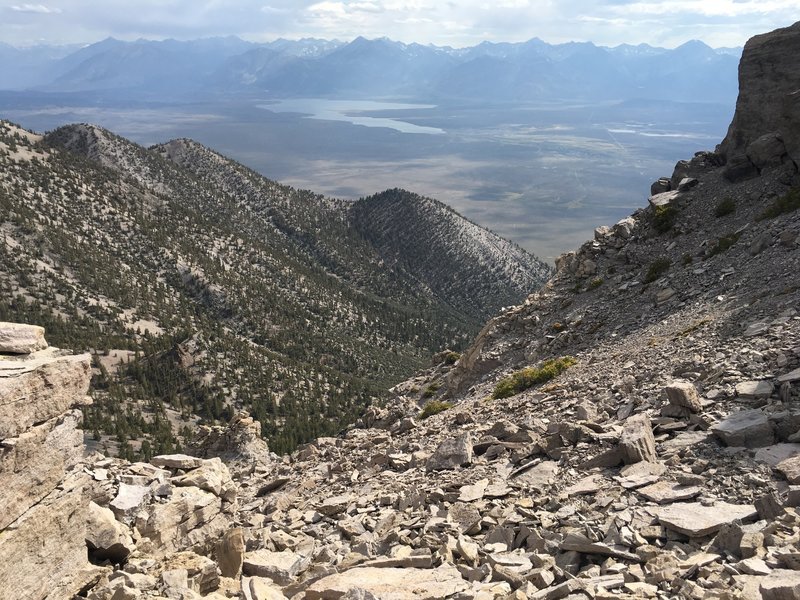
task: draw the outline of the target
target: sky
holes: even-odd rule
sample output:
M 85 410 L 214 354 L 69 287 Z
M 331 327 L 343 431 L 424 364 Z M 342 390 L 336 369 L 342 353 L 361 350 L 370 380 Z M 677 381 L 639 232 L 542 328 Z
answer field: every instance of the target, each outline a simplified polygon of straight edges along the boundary
M 741 46 L 750 36 L 786 26 L 800 19 L 800 0 L 379 0 L 44 0 L 40 3 L 0 0 L 0 41 L 14 45 L 85 43 L 95 42 L 110 36 L 125 40 L 174 38 L 179 39 L 234 35 L 253 41 L 271 41 L 280 37 L 294 39 L 313 37 L 348 41 L 358 36 L 373 38 L 385 36 L 395 40 L 458 47 L 470 46 L 483 41 L 524 41 L 537 36 L 547 42 L 588 41 L 611 47 L 623 43 L 673 47 L 692 39 L 699 39 L 714 47 Z

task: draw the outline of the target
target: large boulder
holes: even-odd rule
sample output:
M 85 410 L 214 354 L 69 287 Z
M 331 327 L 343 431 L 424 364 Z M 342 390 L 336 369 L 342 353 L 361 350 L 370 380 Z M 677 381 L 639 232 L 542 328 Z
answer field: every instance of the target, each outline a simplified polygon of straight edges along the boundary
M 42 327 L 31 325 L 15 323 L 0 322 L 0 353 L 23 354 L 29 354 L 47 348 L 48 345 L 44 336 L 45 331 Z

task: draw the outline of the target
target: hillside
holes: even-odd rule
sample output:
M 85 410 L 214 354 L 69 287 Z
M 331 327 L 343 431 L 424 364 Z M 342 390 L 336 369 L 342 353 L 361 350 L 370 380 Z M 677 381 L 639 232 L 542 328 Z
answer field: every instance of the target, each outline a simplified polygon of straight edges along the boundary
M 449 262 L 460 288 L 488 291 L 467 306 L 444 299 L 421 264 L 403 265 L 385 261 L 385 250 L 370 243 L 371 224 L 350 225 L 348 204 L 277 184 L 189 140 L 177 140 L 148 150 L 91 125 L 66 126 L 42 137 L 3 122 L 0 143 L 3 245 L 1 318 L 46 325 L 55 343 L 98 352 L 97 403 L 87 412 L 86 427 L 100 443 L 131 457 L 143 438 L 162 452 L 185 440 L 197 420 L 227 419 L 238 408 L 248 408 L 261 421 L 274 449 L 288 449 L 316 435 L 335 432 L 355 418 L 371 400 L 427 362 L 433 353 L 446 348 L 459 349 L 497 307 L 519 300 L 543 281 L 550 270 L 536 259 L 450 212 L 448 220 L 431 223 L 423 211 L 411 225 L 418 231 L 402 241 L 423 255 L 439 250 L 425 236 L 462 227 L 466 251 Z

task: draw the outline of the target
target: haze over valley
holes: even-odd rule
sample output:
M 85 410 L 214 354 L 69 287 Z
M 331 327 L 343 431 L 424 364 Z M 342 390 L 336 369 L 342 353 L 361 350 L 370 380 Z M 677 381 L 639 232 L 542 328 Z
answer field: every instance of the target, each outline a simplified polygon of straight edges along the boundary
M 700 149 L 712 149 L 729 124 L 735 98 L 738 49 L 713 50 L 702 42 L 690 42 L 670 51 L 645 45 L 604 48 L 589 44 L 550 45 L 538 40 L 515 44 L 483 44 L 461 50 L 360 38 L 348 43 L 311 40 L 254 45 L 231 37 L 188 42 L 104 41 L 85 48 L 35 53 L 32 49 L 2 50 L 26 69 L 6 71 L 1 79 L 7 91 L 0 92 L 0 113 L 30 130 L 47 131 L 72 122 L 94 122 L 146 146 L 185 136 L 195 139 L 275 180 L 335 197 L 354 199 L 399 186 L 444 201 L 467 217 L 549 260 L 589 238 L 596 223 L 613 223 L 644 205 L 650 181 L 671 171 L 676 161 Z

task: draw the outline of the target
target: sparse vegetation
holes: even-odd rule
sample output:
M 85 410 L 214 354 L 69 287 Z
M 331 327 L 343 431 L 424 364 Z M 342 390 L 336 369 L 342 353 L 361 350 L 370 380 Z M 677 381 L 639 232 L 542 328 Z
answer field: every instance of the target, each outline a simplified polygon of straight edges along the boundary
M 446 401 L 430 400 L 423 408 L 419 415 L 419 419 L 423 420 L 447 410 L 453 407 L 453 403 Z
M 731 197 L 724 197 L 716 206 L 714 211 L 714 215 L 719 218 L 735 213 L 736 209 L 736 204 L 735 200 Z
M 763 220 L 772 218 L 800 209 L 800 187 L 795 187 L 786 194 L 778 198 L 759 215 L 758 219 Z
M 685 266 L 692 264 L 693 260 L 692 255 L 689 253 L 684 253 L 682 257 L 682 264 Z
M 423 393 L 423 398 L 430 398 L 436 394 L 440 388 L 440 383 L 432 383 L 426 387 Z
M 588 289 L 593 290 L 603 285 L 604 281 L 602 278 L 598 277 L 595 278 L 589 281 L 588 285 Z
M 652 262 L 649 267 L 644 279 L 644 283 L 651 283 L 655 281 L 668 271 L 671 265 L 670 259 L 666 257 L 661 257 Z
M 495 387 L 492 395 L 492 399 L 501 399 L 510 397 L 534 386 L 551 380 L 565 371 L 577 362 L 575 358 L 568 356 L 545 361 L 540 367 L 529 367 L 513 373 L 509 376 L 499 381 Z
M 350 204 L 278 184 L 193 142 L 180 142 L 181 167 L 164 157 L 159 146 L 148 150 L 91 126 L 64 127 L 39 142 L 21 135 L 0 120 L 0 143 L 4 149 L 14 143 L 23 156 L 47 155 L 47 160 L 19 159 L 0 151 L 0 319 L 46 326 L 48 340 L 56 346 L 105 354 L 125 350 L 125 365 L 115 365 L 93 383 L 94 405 L 84 410 L 86 428 L 97 443 L 132 459 L 176 450 L 196 424 L 224 423 L 238 409 L 247 409 L 259 422 L 272 450 L 282 454 L 313 438 L 338 432 L 391 387 L 425 366 L 440 348 L 461 349 L 499 306 L 518 302 L 506 285 L 512 277 L 523 277 L 525 291 L 531 288 L 528 269 L 512 273 L 504 262 L 511 255 L 532 258 L 511 245 L 488 249 L 484 260 L 460 260 L 457 252 L 433 252 L 450 257 L 446 264 L 428 260 L 430 253 L 415 235 L 470 244 L 472 226 L 438 203 L 397 190 L 362 205 L 355 225 Z M 408 215 L 402 232 L 382 220 L 399 201 L 419 211 Z M 397 268 L 383 258 L 393 249 L 412 261 Z M 421 283 L 434 277 L 448 288 L 437 295 Z M 104 167 L 84 155 L 102 155 L 114 168 Z M 455 351 L 445 359 L 455 363 Z
M 741 233 L 732 233 L 718 239 L 716 243 L 709 252 L 709 256 L 714 256 L 724 252 L 731 248 L 739 239 L 741 237 Z
M 672 229 L 677 219 L 678 211 L 676 207 L 670 204 L 655 207 L 653 215 L 653 225 L 655 229 L 660 235 Z

